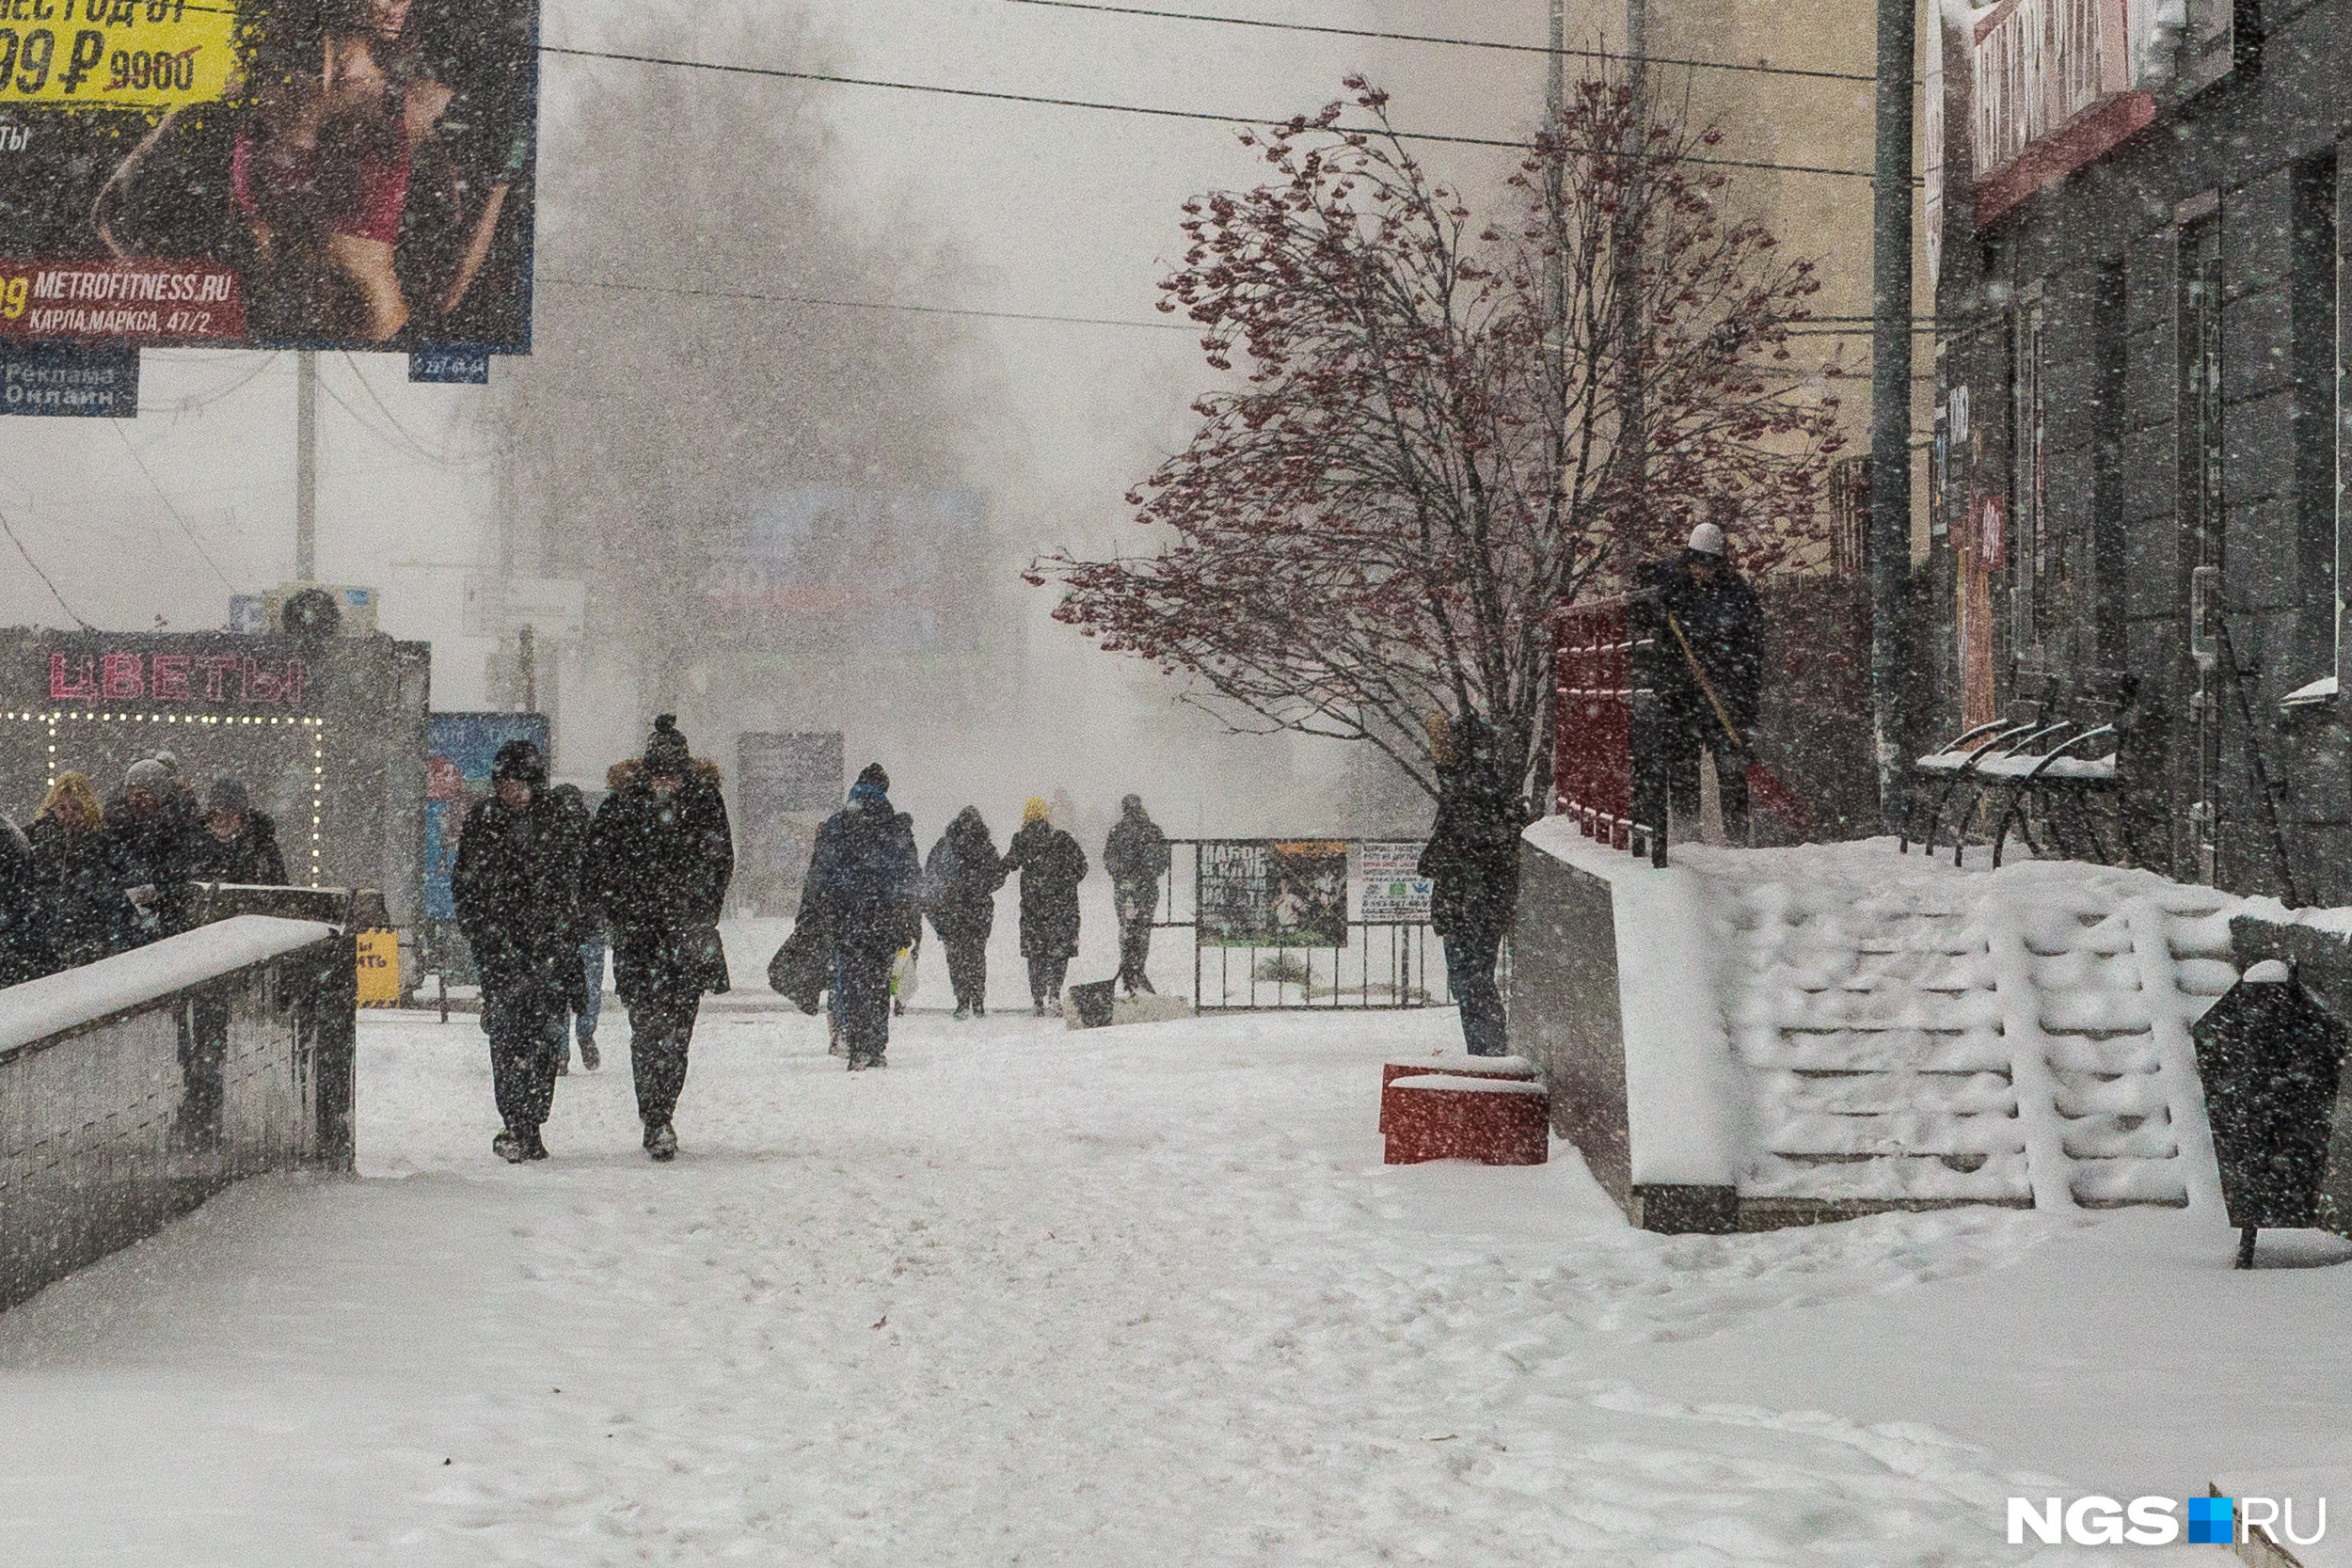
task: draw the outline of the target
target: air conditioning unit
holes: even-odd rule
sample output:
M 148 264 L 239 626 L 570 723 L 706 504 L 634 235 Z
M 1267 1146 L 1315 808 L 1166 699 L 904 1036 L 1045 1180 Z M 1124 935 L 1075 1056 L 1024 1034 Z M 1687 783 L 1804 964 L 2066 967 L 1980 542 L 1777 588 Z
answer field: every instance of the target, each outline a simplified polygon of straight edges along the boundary
M 280 635 L 369 637 L 376 634 L 380 591 L 373 588 L 309 582 L 289 582 L 262 594 L 262 630 Z

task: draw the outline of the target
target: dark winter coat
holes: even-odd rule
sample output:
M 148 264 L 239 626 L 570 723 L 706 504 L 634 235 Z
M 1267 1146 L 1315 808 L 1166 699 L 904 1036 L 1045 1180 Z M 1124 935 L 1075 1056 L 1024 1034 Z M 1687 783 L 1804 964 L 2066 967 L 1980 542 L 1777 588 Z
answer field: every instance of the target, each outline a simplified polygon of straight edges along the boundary
M 1172 859 L 1166 835 L 1145 812 L 1125 813 L 1107 836 L 1102 863 L 1116 889 L 1132 894 L 1149 905 L 1155 897 L 1159 879 L 1168 872 Z
M 855 801 L 829 818 L 818 832 L 804 886 L 803 907 L 805 916 L 818 924 L 834 952 L 883 958 L 914 944 L 920 938 L 922 872 L 909 815 L 895 811 L 879 792 L 873 799 Z
M 49 933 L 40 881 L 30 843 L 12 821 L 0 816 L 0 986 L 14 985 L 47 972 L 51 969 Z
M 523 810 L 511 809 L 494 794 L 471 806 L 462 825 L 452 882 L 457 924 L 472 953 L 486 996 L 535 991 L 541 1004 L 551 1008 L 576 996 L 583 974 L 579 953 L 580 879 L 585 847 L 579 819 L 540 790 Z
M 128 945 L 136 945 L 187 930 L 192 909 L 196 839 L 204 832 L 186 795 L 173 791 L 144 819 L 133 815 L 126 793 L 110 800 L 103 811 L 103 826 L 116 890 L 122 895 L 141 886 L 155 889 L 142 918 L 134 905 L 123 928 Z
M 265 813 L 246 812 L 240 832 L 227 842 L 218 838 L 200 821 L 192 840 L 190 868 L 194 880 L 276 886 L 287 885 L 286 866 L 276 838 L 274 821 Z
M 729 988 L 723 957 L 691 940 L 696 932 L 716 929 L 734 866 L 732 834 L 716 765 L 697 760 L 680 787 L 665 800 L 656 795 L 637 760 L 609 769 L 610 793 L 596 812 L 589 849 L 586 901 L 610 931 L 616 988 L 630 1004 L 660 995 L 681 1000 Z
M 1663 721 L 1687 736 L 1694 736 L 1710 749 L 1729 741 L 1666 618 L 1671 614 L 1743 743 L 1753 736 L 1759 708 L 1763 663 L 1764 620 L 1761 604 L 1753 588 L 1727 566 L 1719 570 L 1712 589 L 1701 588 L 1691 573 L 1685 557 L 1649 564 L 1643 573 L 1654 596 L 1658 633 L 1645 661 Z
M 1081 927 L 1077 887 L 1089 873 L 1089 861 L 1075 840 L 1067 832 L 1043 820 L 1028 822 L 1013 836 L 1003 864 L 1021 873 L 1021 946 L 1025 958 L 1074 958 Z
M 116 879 L 111 844 L 101 828 L 74 833 L 53 816 L 37 817 L 27 833 L 40 891 L 47 967 L 63 968 L 90 962 L 128 944 L 131 909 Z
M 1432 924 L 1441 935 L 1494 934 L 1508 928 L 1513 918 L 1518 886 L 1518 838 L 1528 820 L 1522 800 L 1493 764 L 1483 757 L 1449 770 L 1442 781 L 1438 813 L 1431 837 L 1420 858 L 1418 870 L 1432 880 Z
M 966 807 L 951 823 L 924 862 L 923 881 L 926 907 L 931 925 L 944 942 L 984 942 L 993 931 L 996 894 L 1009 875 L 977 808 Z

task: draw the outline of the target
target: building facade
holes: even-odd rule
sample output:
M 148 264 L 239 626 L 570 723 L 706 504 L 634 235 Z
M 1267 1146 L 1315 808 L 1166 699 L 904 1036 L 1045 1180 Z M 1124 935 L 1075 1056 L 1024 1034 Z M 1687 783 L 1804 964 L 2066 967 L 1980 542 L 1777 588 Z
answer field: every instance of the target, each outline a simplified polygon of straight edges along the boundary
M 2007 0 L 1943 8 L 1929 62 L 1928 250 L 1934 275 L 1936 402 L 1923 604 L 1921 749 L 2033 694 L 2128 690 L 2123 800 L 2140 861 L 2177 878 L 2321 904 L 2352 903 L 2352 757 L 2340 699 L 2346 547 L 2339 500 L 2348 455 L 2342 369 L 2352 347 L 2341 304 L 2346 281 L 2341 230 L 2352 110 L 2352 0 Z

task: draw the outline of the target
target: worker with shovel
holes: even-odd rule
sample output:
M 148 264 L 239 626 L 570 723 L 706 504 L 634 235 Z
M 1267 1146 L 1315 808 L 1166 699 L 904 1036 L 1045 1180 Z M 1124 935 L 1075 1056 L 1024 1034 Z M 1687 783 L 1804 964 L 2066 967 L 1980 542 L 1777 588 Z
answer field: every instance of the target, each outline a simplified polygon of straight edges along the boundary
M 1662 786 L 1666 804 L 1679 825 L 1676 837 L 1696 839 L 1701 809 L 1701 752 L 1713 753 L 1724 834 L 1731 844 L 1748 844 L 1751 770 L 1750 740 L 1756 723 L 1762 673 L 1763 614 L 1757 594 L 1726 560 L 1726 534 L 1716 523 L 1700 523 L 1677 558 L 1651 564 L 1645 576 L 1656 620 L 1648 662 L 1656 706 L 1636 768 Z

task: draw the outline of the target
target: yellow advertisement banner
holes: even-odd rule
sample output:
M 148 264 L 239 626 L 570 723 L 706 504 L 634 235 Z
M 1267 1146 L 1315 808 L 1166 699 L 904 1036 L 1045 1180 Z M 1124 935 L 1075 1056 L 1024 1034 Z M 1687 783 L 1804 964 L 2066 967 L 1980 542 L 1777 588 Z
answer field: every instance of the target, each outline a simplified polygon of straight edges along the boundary
M 168 108 L 224 99 L 235 66 L 235 8 L 222 0 L 0 0 L 0 111 L 19 103 L 54 107 Z
M 397 931 L 389 929 L 371 929 L 358 933 L 358 1005 L 361 1006 L 396 1006 L 400 1001 L 400 973 Z

